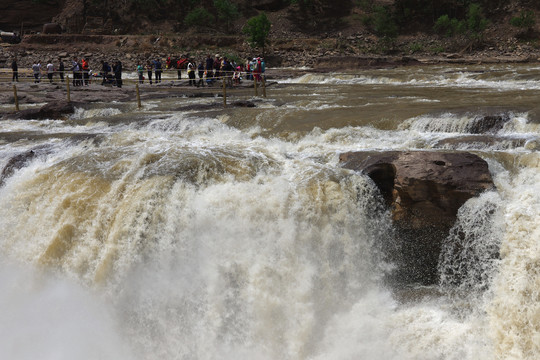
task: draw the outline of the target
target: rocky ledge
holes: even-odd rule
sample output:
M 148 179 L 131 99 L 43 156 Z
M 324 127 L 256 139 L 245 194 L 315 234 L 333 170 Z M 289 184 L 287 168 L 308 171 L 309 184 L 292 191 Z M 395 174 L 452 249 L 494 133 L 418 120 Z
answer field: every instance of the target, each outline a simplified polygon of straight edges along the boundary
M 487 190 L 495 188 L 486 162 L 474 154 L 463 152 L 394 151 L 384 152 L 363 151 L 340 154 L 340 160 L 344 168 L 364 173 L 372 179 L 379 189 L 392 214 L 396 235 L 388 255 L 398 266 L 398 270 L 390 278 L 400 283 L 419 283 L 427 285 L 436 283 L 438 279 L 437 266 L 442 242 L 455 222 L 458 210 L 467 200 Z

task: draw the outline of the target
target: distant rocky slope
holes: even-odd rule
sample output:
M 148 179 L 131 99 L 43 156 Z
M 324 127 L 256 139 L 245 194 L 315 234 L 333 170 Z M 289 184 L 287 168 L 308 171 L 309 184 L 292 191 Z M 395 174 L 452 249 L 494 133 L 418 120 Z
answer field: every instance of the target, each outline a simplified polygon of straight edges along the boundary
M 352 68 L 421 62 L 445 61 L 458 62 L 539 61 L 540 47 L 535 37 L 539 26 L 535 24 L 528 32 L 529 37 L 523 38 L 524 31 L 509 24 L 511 17 L 529 11 L 540 20 L 540 6 L 524 0 L 495 1 L 490 9 L 490 21 L 481 38 L 471 42 L 468 38 L 460 37 L 449 38 L 435 34 L 432 27 L 413 21 L 401 25 L 398 36 L 390 42 L 374 30 L 373 19 L 380 6 L 393 6 L 405 0 L 384 0 L 331 2 L 319 0 L 309 0 L 305 2 L 319 6 L 310 10 L 311 18 L 304 18 L 298 4 L 292 6 L 290 0 L 230 0 L 239 12 L 230 23 L 213 14 L 215 21 L 188 28 L 183 24 L 186 15 L 193 4 L 215 10 L 215 2 L 228 0 L 159 0 L 159 6 L 152 5 L 158 0 L 3 0 L 0 4 L 0 18 L 0 31 L 23 31 L 25 35 L 21 44 L 12 46 L 3 43 L 0 49 L 0 67 L 7 67 L 12 57 L 17 56 L 22 67 L 30 66 L 37 56 L 45 61 L 59 57 L 86 56 L 95 64 L 102 60 L 123 59 L 130 68 L 140 61 L 155 57 L 179 56 L 189 54 L 198 57 L 219 53 L 241 60 L 254 55 L 262 55 L 262 50 L 251 48 L 241 30 L 248 18 L 262 11 L 266 13 L 272 24 L 265 55 L 270 66 L 306 66 L 325 71 L 340 68 Z M 44 24 L 53 21 L 63 26 L 63 33 L 59 35 L 40 35 Z M 437 3 L 441 8 L 453 2 L 444 0 Z M 314 20 L 313 16 L 317 11 L 324 15 Z M 334 4 L 350 4 L 341 8 Z M 524 7 L 525 2 L 533 5 Z

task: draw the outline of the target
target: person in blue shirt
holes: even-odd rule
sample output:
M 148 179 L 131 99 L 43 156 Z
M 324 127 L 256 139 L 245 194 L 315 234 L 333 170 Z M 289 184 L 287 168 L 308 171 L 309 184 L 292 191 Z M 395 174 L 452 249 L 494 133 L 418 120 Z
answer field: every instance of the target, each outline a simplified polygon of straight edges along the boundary
M 116 61 L 116 62 L 113 68 L 115 78 L 116 82 L 116 86 L 120 88 L 122 87 L 122 65 L 120 61 Z
M 153 63 L 155 71 L 155 81 L 156 83 L 160 83 L 161 81 L 162 68 L 162 64 L 160 60 L 158 59 L 156 59 Z

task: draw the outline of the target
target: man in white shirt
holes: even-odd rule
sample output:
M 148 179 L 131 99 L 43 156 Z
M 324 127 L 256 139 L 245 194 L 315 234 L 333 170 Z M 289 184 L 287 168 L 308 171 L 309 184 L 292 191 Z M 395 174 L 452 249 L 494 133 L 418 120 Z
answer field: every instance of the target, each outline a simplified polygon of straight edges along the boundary
M 41 71 L 41 67 L 40 60 L 37 60 L 32 66 L 33 74 L 35 79 L 34 83 L 39 83 L 40 81 Z
M 47 69 L 47 75 L 50 82 L 51 84 L 53 80 L 54 70 L 55 72 L 54 66 L 50 60 L 46 67 Z
M 189 59 L 189 62 L 187 66 L 187 72 L 189 80 L 189 86 L 196 86 L 195 73 L 195 68 L 196 66 L 193 60 L 194 59 Z

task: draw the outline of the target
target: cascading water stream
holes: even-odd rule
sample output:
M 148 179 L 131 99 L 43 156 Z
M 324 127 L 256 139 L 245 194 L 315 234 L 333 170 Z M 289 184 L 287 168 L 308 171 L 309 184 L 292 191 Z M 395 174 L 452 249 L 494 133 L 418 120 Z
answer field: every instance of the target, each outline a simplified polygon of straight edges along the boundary
M 0 194 L 0 358 L 19 359 L 457 359 L 536 359 L 540 353 L 538 250 L 540 235 L 538 130 L 533 111 L 498 109 L 494 113 L 503 115 L 505 124 L 486 135 L 472 134 L 470 129 L 484 112 L 468 108 L 474 100 L 505 95 L 494 88 L 502 80 L 508 93 L 533 80 L 525 68 L 526 78 L 513 82 L 510 70 L 479 73 L 462 68 L 450 73 L 428 68 L 415 74 L 399 69 L 332 78 L 319 75 L 292 80 L 257 109 L 235 109 L 223 114 L 203 116 L 163 109 L 169 103 L 156 101 L 137 114 L 111 108 L 79 110 L 69 121 L 6 121 L 0 124 L 0 169 L 4 169 L 14 157 L 20 156 L 10 171 L 2 175 Z M 364 149 L 379 151 L 436 149 L 473 151 L 487 160 L 497 188 L 467 202 L 459 211 L 458 218 L 443 247 L 439 262 L 440 284 L 427 287 L 409 285 L 393 289 L 384 279 L 396 267 L 385 258 L 385 249 L 394 239 L 391 216 L 370 178 L 341 168 L 338 162 L 339 153 Z M 519 101 L 527 102 L 536 95 L 527 91 Z M 321 86 L 314 96 L 313 85 Z

